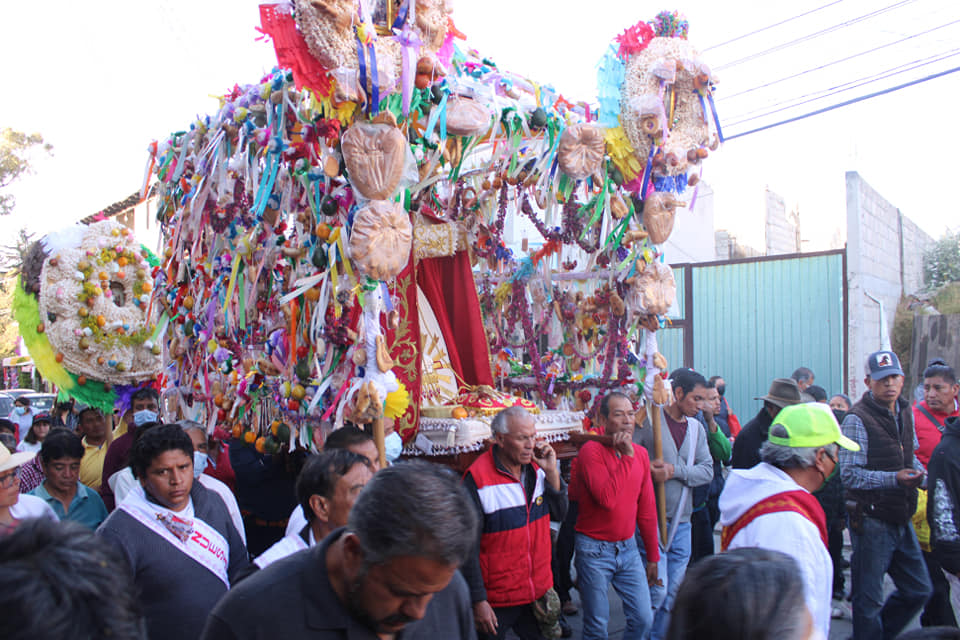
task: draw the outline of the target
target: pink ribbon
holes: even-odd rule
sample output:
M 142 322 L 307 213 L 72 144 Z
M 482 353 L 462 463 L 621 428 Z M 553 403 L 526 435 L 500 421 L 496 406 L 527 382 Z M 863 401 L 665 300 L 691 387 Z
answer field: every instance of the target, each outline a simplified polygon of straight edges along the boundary
M 397 38 L 402 47 L 402 68 L 401 72 L 402 92 L 402 113 L 404 117 L 408 116 L 410 106 L 412 98 L 412 93 L 416 72 L 416 67 L 422 42 L 419 36 L 410 26 L 408 21 Z

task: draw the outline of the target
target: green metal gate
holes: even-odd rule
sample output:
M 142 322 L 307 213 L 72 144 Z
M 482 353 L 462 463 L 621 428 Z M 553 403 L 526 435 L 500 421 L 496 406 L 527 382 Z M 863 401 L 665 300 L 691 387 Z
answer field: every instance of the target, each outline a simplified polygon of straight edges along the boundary
M 677 304 L 670 325 L 658 334 L 660 349 L 672 368 L 683 365 L 694 368 L 706 376 L 721 375 L 727 382 L 727 399 L 744 424 L 763 406 L 755 397 L 765 394 L 772 378 L 789 376 L 798 366 L 807 366 L 815 372 L 816 382 L 831 395 L 843 391 L 846 377 L 845 250 L 784 255 L 706 263 L 673 265 L 677 288 Z

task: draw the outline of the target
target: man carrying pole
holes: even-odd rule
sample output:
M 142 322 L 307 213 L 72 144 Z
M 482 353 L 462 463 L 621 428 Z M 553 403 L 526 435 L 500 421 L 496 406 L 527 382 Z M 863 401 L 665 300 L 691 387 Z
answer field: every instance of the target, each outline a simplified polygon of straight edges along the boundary
M 674 599 L 690 558 L 691 538 L 692 488 L 709 483 L 713 475 L 713 466 L 707 440 L 709 436 L 701 423 L 695 418 L 706 396 L 706 378 L 691 369 L 682 368 L 674 371 L 670 376 L 673 392 L 673 402 L 659 410 L 662 423 L 668 427 L 669 437 L 661 437 L 662 455 L 658 456 L 653 426 L 635 431 L 634 439 L 652 455 L 651 470 L 654 483 L 663 483 L 665 499 L 659 502 L 666 505 L 667 534 L 659 549 L 660 564 L 658 574 L 663 583 L 651 587 L 651 601 L 655 612 L 651 639 L 659 640 L 665 636 Z M 652 549 L 647 547 L 647 558 L 653 557 Z M 655 415 L 659 412 L 655 407 L 651 413 Z
M 622 600 L 626 623 L 623 638 L 629 640 L 645 638 L 652 624 L 649 586 L 656 582 L 658 553 L 656 509 L 648 456 L 645 450 L 632 442 L 635 420 L 634 408 L 629 398 L 621 392 L 611 390 L 601 399 L 597 424 L 604 429 L 604 442 L 599 437 L 583 445 L 571 471 L 570 497 L 578 502 L 579 510 L 576 526 L 576 568 L 584 615 L 583 638 L 587 640 L 607 638 L 607 625 L 609 612 L 608 593 L 611 582 Z M 633 534 L 638 526 L 645 545 L 651 550 L 645 570 Z

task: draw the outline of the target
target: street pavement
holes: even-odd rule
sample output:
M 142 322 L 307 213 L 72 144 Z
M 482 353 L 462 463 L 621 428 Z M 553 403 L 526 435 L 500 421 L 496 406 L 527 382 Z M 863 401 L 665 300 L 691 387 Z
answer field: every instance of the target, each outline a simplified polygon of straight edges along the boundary
M 616 640 L 622 637 L 625 625 L 624 616 L 620 599 L 611 587 L 609 594 L 610 608 L 610 616 L 608 628 L 608 632 L 610 640 Z M 844 612 L 843 617 L 832 619 L 829 640 L 846 640 L 852 636 L 852 625 L 849 602 L 844 602 L 845 606 L 841 605 Z M 577 639 L 582 637 L 582 613 L 577 614 L 566 618 L 573 631 L 572 638 Z M 851 552 L 848 534 L 845 530 L 844 557 L 849 560 Z M 846 587 L 848 592 L 851 584 L 849 570 L 844 571 Z M 887 576 L 885 590 L 887 594 L 893 591 L 893 584 Z M 575 603 L 579 606 L 579 593 L 574 589 L 571 594 Z M 715 548 L 719 550 L 719 534 L 715 534 Z M 917 618 L 907 628 L 914 628 L 919 626 Z M 833 604 L 835 608 L 840 602 L 834 599 Z M 511 634 L 507 637 L 516 637 Z

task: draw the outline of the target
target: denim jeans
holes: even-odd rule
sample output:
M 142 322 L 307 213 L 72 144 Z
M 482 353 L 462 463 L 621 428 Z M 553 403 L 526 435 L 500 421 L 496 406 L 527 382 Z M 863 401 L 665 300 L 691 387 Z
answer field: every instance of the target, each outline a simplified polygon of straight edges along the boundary
M 649 589 L 647 584 L 645 569 L 633 538 L 617 542 L 601 541 L 577 532 L 575 563 L 583 613 L 583 640 L 606 640 L 609 615 L 608 589 L 611 583 L 621 599 L 626 623 L 623 640 L 645 640 L 650 629 L 652 618 Z
M 691 556 L 691 524 L 687 522 L 678 524 L 677 530 L 669 551 L 664 551 L 661 544 L 660 553 L 660 561 L 658 565 L 658 578 L 664 585 L 651 587 L 650 592 L 651 601 L 654 613 L 651 640 L 661 640 L 665 637 L 669 622 L 669 617 L 677 592 L 682 581 Z
M 864 515 L 861 531 L 851 533 L 853 551 L 851 561 L 853 624 L 853 640 L 893 640 L 909 622 L 923 607 L 932 592 L 932 587 L 916 536 L 910 523 L 895 525 Z M 887 572 L 892 579 L 896 589 L 884 603 L 883 596 L 884 576 Z

